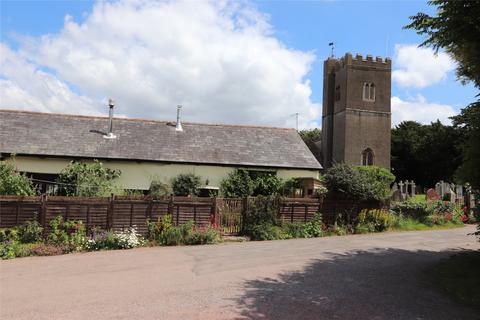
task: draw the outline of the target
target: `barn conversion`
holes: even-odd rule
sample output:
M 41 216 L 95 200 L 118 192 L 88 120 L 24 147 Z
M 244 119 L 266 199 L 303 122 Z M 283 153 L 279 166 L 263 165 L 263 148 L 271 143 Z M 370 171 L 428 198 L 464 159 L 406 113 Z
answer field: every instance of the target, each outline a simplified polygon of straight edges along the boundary
M 71 160 L 84 161 L 100 160 L 107 168 L 121 170 L 121 175 L 118 182 L 124 189 L 148 190 L 152 181 L 157 180 L 167 183 L 174 177 L 181 173 L 194 173 L 200 176 L 204 187 L 215 189 L 219 187 L 221 180 L 236 168 L 242 168 L 253 171 L 268 171 L 283 179 L 295 177 L 304 179 L 307 193 L 313 192 L 321 167 L 295 129 L 249 126 L 170 122 L 135 119 L 83 116 L 7 110 L 0 110 L 0 154 L 3 160 L 15 155 L 16 164 L 19 171 L 25 172 L 38 181 L 55 181 L 58 174 Z

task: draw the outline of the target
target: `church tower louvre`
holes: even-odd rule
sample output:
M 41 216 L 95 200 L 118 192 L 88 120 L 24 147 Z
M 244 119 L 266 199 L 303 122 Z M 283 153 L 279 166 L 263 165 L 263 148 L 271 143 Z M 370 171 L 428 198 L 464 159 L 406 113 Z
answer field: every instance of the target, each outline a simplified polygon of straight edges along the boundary
M 324 61 L 323 105 L 322 124 L 322 147 L 321 145 L 323 167 L 327 168 L 336 163 L 346 163 L 352 165 L 374 165 L 390 169 L 391 131 L 391 60 L 387 57 L 384 61 L 380 56 L 373 59 L 371 55 L 367 55 L 365 59 L 360 55 L 353 56 L 348 52 L 343 58 L 329 58 Z

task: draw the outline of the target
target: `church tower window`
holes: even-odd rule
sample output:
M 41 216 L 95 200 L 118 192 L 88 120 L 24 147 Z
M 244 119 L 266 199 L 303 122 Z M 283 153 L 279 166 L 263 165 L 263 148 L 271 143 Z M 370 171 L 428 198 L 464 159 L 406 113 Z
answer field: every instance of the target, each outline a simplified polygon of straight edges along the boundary
M 375 101 L 375 85 L 372 83 L 364 83 L 363 88 L 363 100 L 366 101 Z
M 373 166 L 374 164 L 374 154 L 372 150 L 373 149 L 367 148 L 362 153 L 362 165 L 365 166 Z

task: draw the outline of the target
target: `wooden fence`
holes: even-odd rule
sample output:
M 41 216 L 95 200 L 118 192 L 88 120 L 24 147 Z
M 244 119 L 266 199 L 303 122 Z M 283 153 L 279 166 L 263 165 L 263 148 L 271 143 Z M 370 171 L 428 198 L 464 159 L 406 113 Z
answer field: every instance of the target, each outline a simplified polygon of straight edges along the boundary
M 243 219 L 258 198 L 213 198 L 191 197 L 168 197 L 157 199 L 146 197 L 121 197 L 93 198 L 49 196 L 44 195 L 35 197 L 0 196 L 0 228 L 11 227 L 22 224 L 27 221 L 36 219 L 48 230 L 50 221 L 57 216 L 61 216 L 67 219 L 83 221 L 88 229 L 96 226 L 104 229 L 123 230 L 130 227 L 135 227 L 141 235 L 146 233 L 146 219 L 156 220 L 168 214 L 172 216 L 174 224 L 178 225 L 193 219 L 195 225 L 200 226 L 215 224 L 219 226 L 224 234 L 238 234 L 241 230 Z M 324 222 L 332 225 L 336 220 L 339 214 L 349 213 L 353 217 L 363 208 L 376 208 L 380 205 L 373 203 L 356 203 L 349 200 L 336 199 L 292 198 L 277 198 L 274 204 L 277 209 L 277 219 L 287 222 L 304 222 L 310 220 L 316 212 L 321 212 Z

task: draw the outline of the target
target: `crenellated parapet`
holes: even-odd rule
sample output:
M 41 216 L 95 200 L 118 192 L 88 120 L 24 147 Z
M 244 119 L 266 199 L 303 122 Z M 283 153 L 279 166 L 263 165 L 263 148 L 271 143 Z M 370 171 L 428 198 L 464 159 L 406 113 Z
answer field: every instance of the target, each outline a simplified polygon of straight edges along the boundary
M 338 59 L 332 58 L 327 59 L 332 61 L 330 62 L 335 62 L 337 70 L 344 67 L 346 65 L 360 66 L 382 68 L 391 69 L 391 65 L 392 61 L 389 57 L 383 58 L 379 56 L 374 57 L 369 54 L 365 57 L 358 53 L 354 56 L 350 53 L 346 53 L 345 56 Z

